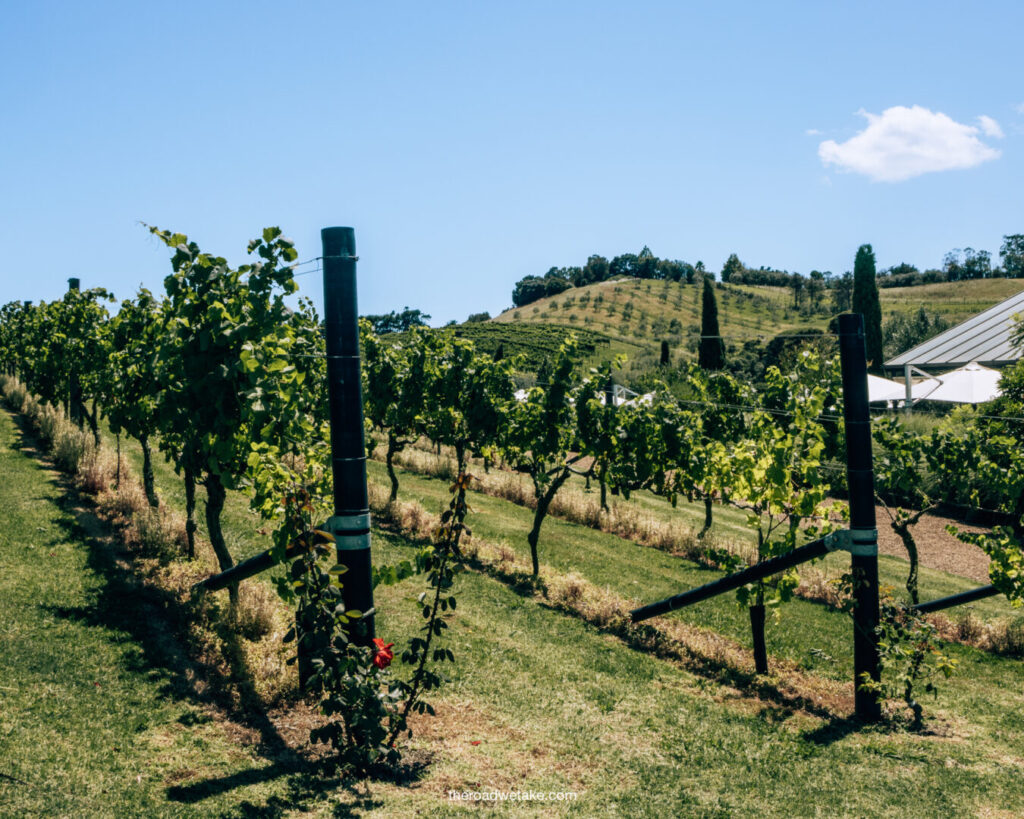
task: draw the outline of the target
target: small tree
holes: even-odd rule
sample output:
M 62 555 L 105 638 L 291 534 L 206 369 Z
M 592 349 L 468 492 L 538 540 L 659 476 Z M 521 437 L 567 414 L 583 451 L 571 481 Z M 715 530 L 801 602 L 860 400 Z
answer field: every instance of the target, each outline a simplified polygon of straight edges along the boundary
M 575 404 L 579 401 L 580 382 L 576 360 L 578 348 L 575 336 L 571 335 L 561 346 L 546 383 L 532 388 L 524 401 L 515 404 L 509 416 L 503 450 L 507 461 L 517 469 L 528 474 L 532 482 L 536 507 L 532 527 L 528 535 L 534 576 L 539 576 L 538 541 L 541 527 L 552 501 L 559 490 L 574 472 L 573 465 L 580 460 Z
M 654 397 L 649 401 L 634 401 L 622 407 L 616 417 L 616 428 L 614 436 L 618 442 L 608 475 L 610 482 L 621 491 L 628 501 L 631 491 L 647 489 L 662 495 L 671 495 L 669 471 L 673 464 L 673 430 L 679 430 L 680 410 L 664 383 L 657 383 L 654 388 Z
M 877 629 L 879 653 L 882 667 L 882 681 L 874 681 L 866 671 L 862 676 L 860 687 L 889 699 L 900 699 L 912 712 L 911 731 L 921 731 L 924 726 L 922 705 L 916 699 L 915 692 L 918 688 L 937 696 L 937 688 L 934 681 L 939 674 L 948 679 L 957 668 L 957 660 L 945 654 L 936 638 L 936 628 L 922 616 L 909 607 L 889 600 L 883 600 L 880 613 L 880 621 Z
M 588 482 L 591 475 L 596 475 L 600 490 L 600 506 L 603 511 L 610 511 L 607 501 L 608 471 L 615 461 L 619 440 L 616 419 L 618 409 L 615 405 L 612 367 L 622 364 L 620 358 L 613 363 L 607 362 L 594 371 L 582 386 L 577 407 L 577 422 L 580 445 L 580 454 L 591 458 L 591 464 L 587 472 Z
M 729 475 L 728 501 L 748 513 L 748 523 L 757 535 L 756 563 L 793 551 L 802 537 L 821 534 L 829 529 L 827 499 L 829 488 L 821 469 L 826 433 L 819 420 L 830 395 L 829 382 L 838 378 L 838 365 L 836 361 L 826 362 L 809 352 L 802 356 L 793 374 L 784 375 L 776 367 L 768 368 L 762 401 L 765 408 L 752 412 L 745 434 L 726 454 L 720 468 Z M 756 672 L 767 673 L 768 665 L 764 631 L 766 606 L 776 606 L 790 599 L 799 582 L 798 572 L 794 568 L 770 580 L 757 582 L 737 590 L 740 603 L 749 607 Z M 807 520 L 821 522 L 804 528 Z
M 476 353 L 472 342 L 454 337 L 450 330 L 439 335 L 430 357 L 425 362 L 425 387 L 426 397 L 423 429 L 435 443 L 449 445 L 455 449 L 458 475 L 465 472 L 469 451 L 489 457 L 498 444 L 513 400 L 514 388 L 513 374 L 516 358 L 503 358 L 496 362 L 492 357 Z
M 838 276 L 832 280 L 831 284 L 833 308 L 836 313 L 850 311 L 852 306 L 853 278 L 851 272 L 845 272 L 842 276 Z
M 408 345 L 394 344 L 374 333 L 368 321 L 360 320 L 366 417 L 376 429 L 386 436 L 386 466 L 391 483 L 390 502 L 397 500 L 399 482 L 394 467 L 394 456 L 418 438 L 423 429 L 423 415 L 425 411 L 426 375 L 426 361 L 434 353 L 431 336 L 415 328 L 411 332 Z
M 679 421 L 687 429 L 676 433 L 673 446 L 674 479 L 671 484 L 674 493 L 681 493 L 690 501 L 703 500 L 705 508 L 705 520 L 699 536 L 703 538 L 713 526 L 713 505 L 716 497 L 722 497 L 725 490 L 725 476 L 720 469 L 726 448 L 733 445 L 740 439 L 746 428 L 746 420 L 743 408 L 750 406 L 754 399 L 752 391 L 727 373 L 708 373 L 693 365 L 687 374 L 686 383 L 693 400 Z
M 206 521 L 210 541 L 222 571 L 234 565 L 220 525 L 227 490 L 244 486 L 253 441 L 273 442 L 285 450 L 313 431 L 313 393 L 306 390 L 308 339 L 296 334 L 296 323 L 283 298 L 297 289 L 289 263 L 298 257 L 291 241 L 283 237 L 279 228 L 265 228 L 261 238 L 250 241 L 248 251 L 259 256 L 261 261 L 231 269 L 224 258 L 207 255 L 185 236 L 153 228 L 149 230 L 173 250 L 171 275 L 164 280 L 167 293 L 165 320 L 157 352 L 161 385 L 169 394 L 158 410 L 162 436 L 166 439 L 177 468 L 206 488 Z M 237 600 L 237 584 L 230 588 L 233 603 Z
M 69 290 L 60 301 L 41 304 L 39 310 L 35 311 L 37 335 L 33 347 L 33 364 L 38 371 L 35 387 L 47 400 L 63 403 L 70 417 L 77 420 L 81 428 L 87 421 L 97 446 L 100 440 L 96 399 L 102 389 L 103 373 L 107 363 L 107 333 L 108 313 L 102 302 L 114 298 L 104 288 L 95 288 L 84 291 Z M 91 398 L 91 411 L 86 407 Z
M 1003 235 L 1003 241 L 999 253 L 1005 275 L 1009 278 L 1024 278 L 1024 234 Z
M 975 486 L 971 493 L 972 500 L 977 503 L 980 496 L 979 488 L 983 486 L 989 503 L 1004 516 L 1004 520 L 989 532 L 969 533 L 950 528 L 959 539 L 978 546 L 990 557 L 989 574 L 993 584 L 1017 607 L 1024 605 L 1024 425 L 1016 419 L 1024 416 L 1024 365 L 1018 363 L 1003 373 L 1000 383 L 1004 395 L 990 406 L 995 414 L 973 419 L 955 429 L 944 430 L 947 437 L 967 436 Z
M 153 352 L 157 345 L 157 336 L 161 314 L 159 304 L 150 291 L 142 287 L 136 299 L 122 302 L 119 312 L 110 322 L 110 349 L 103 394 L 104 407 L 112 429 L 117 434 L 124 432 L 139 441 L 143 456 L 143 484 L 149 506 L 156 508 L 159 502 L 155 490 L 150 437 L 157 428 L 157 405 L 159 394 Z
M 891 529 L 899 536 L 907 551 L 910 564 L 906 587 L 914 605 L 919 602 L 918 580 L 919 566 L 919 554 L 912 530 L 924 515 L 938 506 L 925 489 L 925 471 L 927 453 L 932 451 L 932 441 L 909 430 L 895 418 L 880 418 L 872 424 L 872 434 L 881 451 L 875 461 L 876 497 L 889 517 Z M 900 501 L 908 503 L 913 509 L 902 508 Z
M 722 282 L 728 283 L 735 275 L 744 273 L 744 266 L 735 253 L 732 253 L 728 258 L 723 266 L 720 274 Z

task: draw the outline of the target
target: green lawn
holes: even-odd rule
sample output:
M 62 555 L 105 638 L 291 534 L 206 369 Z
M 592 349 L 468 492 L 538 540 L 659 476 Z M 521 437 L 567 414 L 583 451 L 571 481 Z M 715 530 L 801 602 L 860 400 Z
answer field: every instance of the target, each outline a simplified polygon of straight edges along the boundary
M 317 786 L 262 747 L 258 737 L 244 738 L 195 695 L 160 649 L 167 639 L 149 627 L 147 600 L 129 592 L 108 547 L 88 533 L 82 514 L 62 505 L 60 485 L 31 458 L 11 446 L 19 438 L 5 413 L 0 416 L 0 515 L 0 625 L 5 645 L 0 667 L 0 815 L 146 816 L 177 815 L 279 816 L 288 815 L 447 816 L 478 808 L 448 801 L 448 790 L 576 792 L 576 801 L 482 807 L 483 815 L 668 816 L 942 816 L 1022 814 L 1024 699 L 1020 662 L 953 647 L 963 669 L 926 708 L 935 731 L 927 736 L 865 728 L 786 707 L 630 648 L 573 617 L 563 615 L 487 576 L 467 572 L 457 581 L 458 611 L 451 617 L 452 679 L 434 699 L 439 716 L 417 721 L 410 757 L 429 763 L 415 780 L 402 784 L 373 782 L 347 789 L 333 783 Z M 668 555 L 560 521 L 545 523 L 540 558 L 554 571 L 576 571 L 601 585 L 644 601 L 715 576 Z M 806 662 L 822 675 L 844 677 L 849 649 L 849 620 L 810 603 L 797 603 L 770 632 L 774 653 Z M 422 577 L 377 590 L 379 635 L 398 643 L 420 622 L 415 596 L 426 586 Z M 519 553 L 525 538 L 522 508 L 474 495 L 471 525 L 478 536 L 506 543 Z M 692 609 L 693 622 L 745 639 L 744 620 L 728 601 Z M 259 548 L 243 498 L 233 498 L 229 525 L 240 557 Z M 436 510 L 445 492 L 443 483 L 403 474 L 403 492 Z M 375 560 L 389 562 L 410 555 L 412 545 L 375 529 Z M 165 499 L 176 500 L 173 477 L 161 466 L 159 480 Z M 835 667 L 805 657 L 812 645 L 836 657 Z

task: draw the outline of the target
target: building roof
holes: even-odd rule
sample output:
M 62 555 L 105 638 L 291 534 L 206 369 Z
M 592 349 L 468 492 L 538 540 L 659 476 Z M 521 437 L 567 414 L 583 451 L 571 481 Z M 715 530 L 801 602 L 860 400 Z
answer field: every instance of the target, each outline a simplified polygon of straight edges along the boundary
M 885 362 L 885 367 L 893 368 L 911 364 L 918 367 L 955 367 L 975 362 L 991 366 L 1003 366 L 1016 361 L 1024 357 L 1024 351 L 1012 345 L 1011 336 L 1014 325 L 1014 315 L 1024 313 L 1024 291 L 1015 295 L 927 341 Z

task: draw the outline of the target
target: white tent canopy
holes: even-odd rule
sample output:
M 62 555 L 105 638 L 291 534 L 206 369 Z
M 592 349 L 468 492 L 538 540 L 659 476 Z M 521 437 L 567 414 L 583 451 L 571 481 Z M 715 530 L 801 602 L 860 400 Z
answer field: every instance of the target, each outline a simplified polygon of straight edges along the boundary
M 980 365 L 974 361 L 962 367 L 942 375 L 916 386 L 921 386 L 933 380 L 938 383 L 934 388 L 921 395 L 923 399 L 956 403 L 978 404 L 992 400 L 1002 395 L 999 386 L 1000 372 Z
M 868 374 L 868 386 L 869 402 L 896 400 L 905 398 L 905 389 L 903 385 L 897 382 L 887 379 Z
M 884 401 L 906 401 L 906 388 L 904 383 L 893 381 L 868 374 L 868 380 L 869 402 Z M 933 377 L 911 385 L 911 401 L 922 400 L 930 393 L 940 386 L 940 382 Z

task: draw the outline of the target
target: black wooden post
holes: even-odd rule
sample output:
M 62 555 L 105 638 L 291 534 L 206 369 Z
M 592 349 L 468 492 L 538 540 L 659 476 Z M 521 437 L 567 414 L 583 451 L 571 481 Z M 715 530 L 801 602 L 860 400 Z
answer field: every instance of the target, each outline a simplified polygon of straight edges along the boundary
M 325 530 L 335 536 L 339 563 L 349 570 L 341 577 L 345 609 L 371 613 L 373 603 L 369 514 L 361 384 L 356 277 L 356 260 L 354 229 L 347 227 L 329 227 L 322 230 L 322 257 L 325 304 L 325 322 L 334 499 L 334 514 L 325 525 Z M 370 645 L 375 635 L 373 614 L 368 614 L 354 623 L 350 637 L 357 645 Z
M 877 694 L 860 688 L 864 675 L 877 682 L 880 678 L 877 627 L 879 620 L 878 568 L 871 433 L 868 399 L 866 350 L 863 315 L 857 314 L 844 314 L 839 316 L 839 340 L 843 387 L 851 536 L 851 568 L 854 580 L 854 664 L 856 717 L 867 722 L 878 721 L 882 714 Z
M 81 429 L 84 424 L 84 406 L 81 387 L 77 372 L 68 372 L 67 414 L 70 420 L 76 422 Z M 72 276 L 68 280 L 68 293 L 80 291 L 80 279 Z

